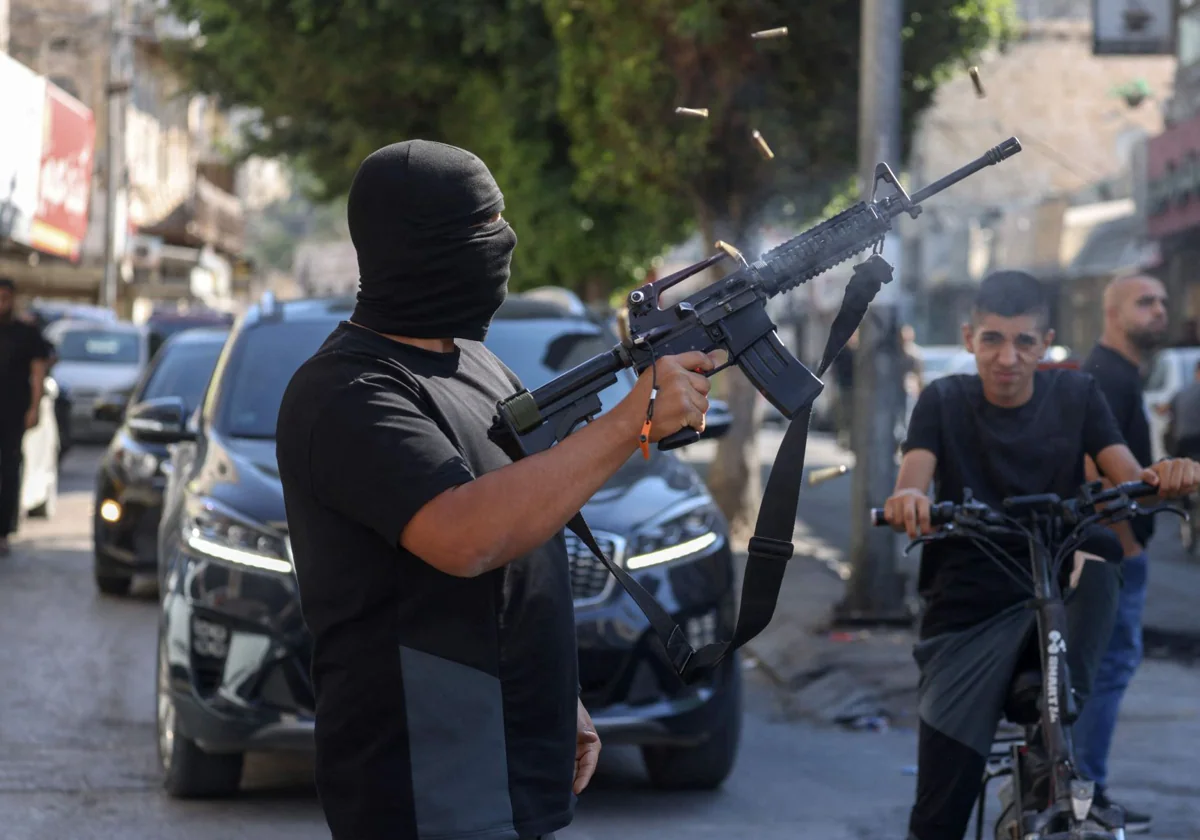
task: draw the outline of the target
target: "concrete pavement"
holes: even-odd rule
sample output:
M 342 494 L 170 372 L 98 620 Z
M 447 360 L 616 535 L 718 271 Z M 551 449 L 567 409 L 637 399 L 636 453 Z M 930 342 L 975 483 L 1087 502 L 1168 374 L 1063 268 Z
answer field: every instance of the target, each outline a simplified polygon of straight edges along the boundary
M 95 450 L 70 453 L 64 465 L 60 505 L 54 521 L 32 520 L 19 533 L 13 555 L 0 563 L 0 697 L 0 840 L 190 840 L 249 837 L 264 840 L 314 840 L 328 837 L 313 790 L 311 761 L 301 757 L 250 755 L 243 790 L 234 800 L 177 802 L 161 794 L 155 751 L 153 683 L 156 606 L 152 597 L 108 598 L 96 594 L 91 578 L 90 529 Z M 839 702 L 847 716 L 890 706 L 900 697 L 870 683 L 891 669 L 893 683 L 912 679 L 904 634 L 887 634 L 840 641 L 815 634 L 823 610 L 840 596 L 839 548 L 823 528 L 846 518 L 837 480 L 804 494 L 804 511 L 813 511 L 814 528 L 801 527 L 800 544 L 816 560 L 797 557 L 789 569 L 777 622 L 756 641 L 754 651 L 763 661 L 747 668 L 748 688 L 742 749 L 734 773 L 720 792 L 666 795 L 649 789 L 635 749 L 606 747 L 598 776 L 582 798 L 574 825 L 559 834 L 562 840 L 740 838 L 759 840 L 887 840 L 901 837 L 913 790 L 914 733 L 897 721 L 886 731 L 851 731 L 824 723 Z M 1150 662 L 1140 673 L 1122 719 L 1113 779 L 1118 792 L 1156 817 L 1155 837 L 1176 840 L 1200 837 L 1200 783 L 1193 771 L 1200 746 L 1200 673 L 1172 663 Z M 815 440 L 811 464 L 833 463 L 841 453 Z
M 162 794 L 155 747 L 154 660 L 157 608 L 154 597 L 110 598 L 97 594 L 91 576 L 91 495 L 98 452 L 81 449 L 68 454 L 62 473 L 62 493 L 54 520 L 29 520 L 17 535 L 12 556 L 0 560 L 0 774 L 0 840 L 233 840 L 317 840 L 329 837 L 312 784 L 312 763 L 308 757 L 249 755 L 243 789 L 235 799 L 179 802 Z M 757 840 L 888 840 L 901 837 L 914 781 L 902 771 L 912 760 L 914 744 L 911 733 L 857 734 L 794 719 L 781 708 L 781 692 L 759 669 L 749 666 L 742 747 L 734 773 L 721 790 L 712 793 L 670 794 L 650 790 L 636 749 L 605 746 L 598 775 L 581 798 L 575 822 L 559 834 L 560 840 L 695 840 L 699 838 L 753 838 Z

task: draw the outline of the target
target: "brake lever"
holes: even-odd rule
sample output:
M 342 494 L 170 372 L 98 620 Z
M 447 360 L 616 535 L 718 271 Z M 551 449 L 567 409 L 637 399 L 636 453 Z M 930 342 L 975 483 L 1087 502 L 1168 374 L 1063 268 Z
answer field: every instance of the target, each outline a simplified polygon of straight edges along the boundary
M 1169 503 L 1162 503 L 1146 508 L 1138 506 L 1137 512 L 1143 515 L 1152 515 L 1163 512 L 1175 514 L 1181 516 L 1186 521 L 1190 521 L 1190 516 L 1187 511 Z
M 948 532 L 944 529 L 931 534 L 919 537 L 910 541 L 906 546 L 903 554 L 907 555 L 911 550 L 919 545 L 947 538 L 953 535 L 952 531 Z

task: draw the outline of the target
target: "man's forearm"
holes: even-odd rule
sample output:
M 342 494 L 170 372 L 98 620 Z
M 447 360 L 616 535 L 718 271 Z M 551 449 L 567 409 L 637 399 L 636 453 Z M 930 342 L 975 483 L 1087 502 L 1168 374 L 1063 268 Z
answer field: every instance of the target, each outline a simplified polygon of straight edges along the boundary
M 425 552 L 452 559 L 443 570 L 463 576 L 475 576 L 503 565 L 539 547 L 555 536 L 637 449 L 638 427 L 620 405 L 548 450 L 530 456 L 482 476 L 448 492 L 430 504 L 442 508 L 435 514 L 440 521 L 459 521 L 461 528 L 438 538 L 445 543 Z
M 1091 458 L 1085 456 L 1085 476 L 1088 481 L 1100 480 L 1105 488 L 1111 488 L 1114 484 L 1140 480 L 1142 475 L 1142 468 L 1126 447 L 1121 446 L 1119 452 L 1117 447 L 1111 447 L 1100 453 L 1105 474 L 1101 473 Z M 1128 558 L 1142 554 L 1143 548 L 1135 537 L 1129 521 L 1109 523 L 1107 527 L 1115 533 L 1121 543 L 1124 555 Z

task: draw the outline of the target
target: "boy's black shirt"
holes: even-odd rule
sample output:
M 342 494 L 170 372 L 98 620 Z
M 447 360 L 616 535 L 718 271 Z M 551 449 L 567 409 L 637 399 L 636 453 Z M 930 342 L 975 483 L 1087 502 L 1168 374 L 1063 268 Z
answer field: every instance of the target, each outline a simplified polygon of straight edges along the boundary
M 1085 479 L 1084 454 L 1095 456 L 1109 446 L 1125 442 L 1107 403 L 1092 376 L 1071 370 L 1036 371 L 1032 398 L 1017 408 L 1001 408 L 987 401 L 978 375 L 953 375 L 936 379 L 925 388 L 913 409 L 903 450 L 924 449 L 936 455 L 935 501 L 962 502 L 964 488 L 969 486 L 975 498 L 998 509 L 1004 497 L 1053 492 L 1065 498 L 1074 496 Z M 972 626 L 1031 595 L 969 539 L 951 538 L 923 545 L 918 589 L 927 603 L 921 626 L 921 639 Z M 1028 551 L 1021 543 L 1000 542 L 1022 564 L 1009 569 L 1027 581 Z
M 412 516 L 438 494 L 511 462 L 486 435 L 499 401 L 519 389 L 518 379 L 482 343 L 460 340 L 453 353 L 437 353 L 402 344 L 344 322 L 296 373 L 283 397 L 277 436 L 278 458 L 303 615 L 314 640 L 312 672 L 317 702 L 317 784 L 323 807 L 335 840 L 506 840 L 548 834 L 569 824 L 572 814 L 578 680 L 574 611 L 565 541 L 561 535 L 524 558 L 472 579 L 444 574 L 399 546 L 399 537 Z

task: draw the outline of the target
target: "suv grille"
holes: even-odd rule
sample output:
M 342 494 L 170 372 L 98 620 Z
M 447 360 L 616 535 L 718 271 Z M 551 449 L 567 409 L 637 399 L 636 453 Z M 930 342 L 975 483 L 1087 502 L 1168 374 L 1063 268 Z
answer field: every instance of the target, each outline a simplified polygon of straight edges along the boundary
M 597 601 L 606 596 L 615 583 L 615 579 L 604 565 L 574 533 L 568 532 L 566 536 L 566 544 L 569 561 L 573 596 L 576 603 Z M 593 532 L 597 543 L 608 558 L 618 563 L 622 562 L 624 542 L 620 537 L 602 532 Z

